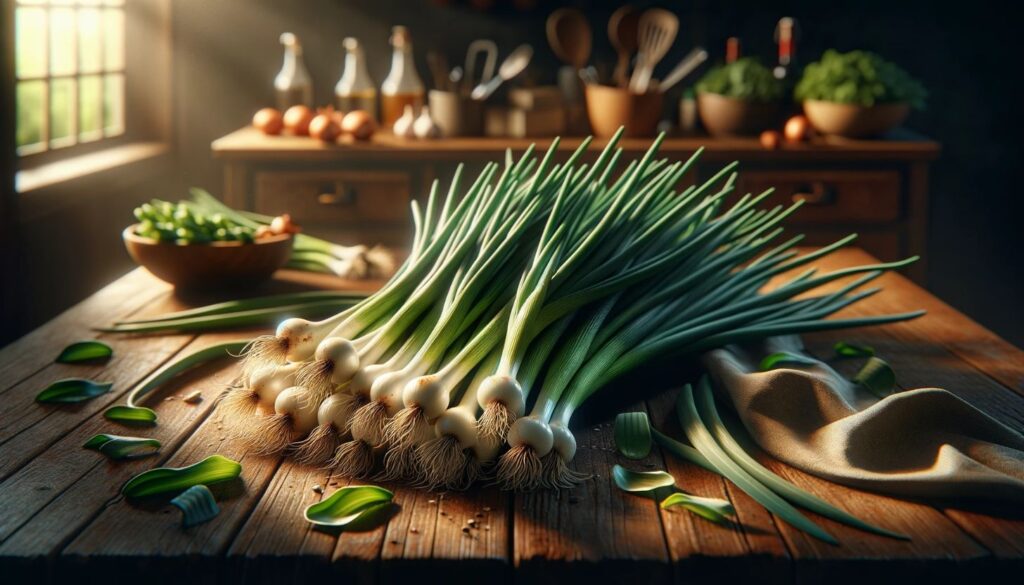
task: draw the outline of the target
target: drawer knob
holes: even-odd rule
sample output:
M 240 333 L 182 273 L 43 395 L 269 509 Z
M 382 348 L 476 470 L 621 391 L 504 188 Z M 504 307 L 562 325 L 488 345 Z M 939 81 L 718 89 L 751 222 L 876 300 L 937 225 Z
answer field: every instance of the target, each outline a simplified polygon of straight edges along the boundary
M 318 204 L 328 206 L 351 205 L 355 203 L 356 195 L 356 190 L 348 186 L 336 184 L 334 185 L 325 185 L 321 186 L 320 193 L 317 197 Z
M 809 184 L 801 186 L 792 195 L 792 201 L 795 202 L 803 201 L 807 204 L 816 205 L 824 205 L 831 204 L 835 199 L 835 190 L 831 187 L 820 181 L 814 181 Z

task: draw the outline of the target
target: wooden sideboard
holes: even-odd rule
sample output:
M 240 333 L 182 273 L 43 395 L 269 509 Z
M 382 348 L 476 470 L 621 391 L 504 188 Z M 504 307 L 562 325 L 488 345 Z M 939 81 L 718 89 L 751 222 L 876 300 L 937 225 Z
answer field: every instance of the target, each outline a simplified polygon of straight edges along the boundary
M 230 205 L 273 215 L 287 212 L 310 231 L 344 243 L 379 243 L 398 246 L 407 245 L 410 232 L 408 202 L 414 198 L 423 199 L 435 177 L 445 185 L 459 163 L 467 163 L 467 171 L 477 171 L 485 162 L 503 160 L 507 147 L 518 154 L 534 142 L 540 150 L 550 145 L 551 139 L 458 138 L 427 141 L 401 139 L 382 132 L 369 141 L 324 144 L 307 137 L 265 136 L 248 126 L 212 142 L 213 156 L 224 163 L 224 198 Z M 760 192 L 772 186 L 777 190 L 768 203 L 784 203 L 803 198 L 807 203 L 789 222 L 790 231 L 806 234 L 808 245 L 825 244 L 854 231 L 860 235 L 858 245 L 881 259 L 892 260 L 915 253 L 924 257 L 907 272 L 914 280 L 924 283 L 928 208 L 928 165 L 939 155 L 939 144 L 905 132 L 884 140 L 823 139 L 766 151 L 755 138 L 712 139 L 707 137 L 669 138 L 662 144 L 661 155 L 673 159 L 686 159 L 702 146 L 706 149 L 694 171 L 696 178 L 707 177 L 729 162 L 740 161 L 739 192 Z M 626 160 L 641 156 L 650 144 L 650 139 L 625 139 L 620 142 Z M 559 154 L 563 159 L 580 144 L 580 138 L 562 139 Z M 595 140 L 589 157 L 595 156 L 605 141 Z

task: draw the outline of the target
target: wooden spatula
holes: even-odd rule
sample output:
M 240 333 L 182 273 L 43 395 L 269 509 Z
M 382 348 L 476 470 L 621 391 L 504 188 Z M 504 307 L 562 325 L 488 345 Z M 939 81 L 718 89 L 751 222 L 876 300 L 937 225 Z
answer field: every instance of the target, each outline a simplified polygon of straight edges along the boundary
M 626 87 L 628 79 L 627 75 L 632 54 L 637 51 L 638 33 L 638 24 L 640 13 L 632 5 L 624 5 L 615 11 L 609 19 L 608 28 L 609 39 L 616 51 L 618 56 L 612 78 L 614 83 L 621 87 Z
M 640 17 L 638 25 L 638 54 L 637 65 L 630 80 L 630 90 L 638 94 L 642 94 L 646 92 L 649 86 L 654 67 L 665 55 L 675 40 L 679 25 L 678 18 L 672 13 L 666 10 L 656 8 L 645 11 Z

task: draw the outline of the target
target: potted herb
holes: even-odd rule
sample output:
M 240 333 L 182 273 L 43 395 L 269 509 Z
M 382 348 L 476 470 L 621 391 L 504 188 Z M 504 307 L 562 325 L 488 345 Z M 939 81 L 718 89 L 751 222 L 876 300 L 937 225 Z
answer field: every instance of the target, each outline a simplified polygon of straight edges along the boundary
M 873 53 L 865 51 L 852 51 L 844 54 L 830 49 L 818 61 L 808 65 L 795 89 L 795 99 L 802 101 L 804 110 L 811 124 L 820 132 L 854 138 L 881 135 L 903 123 L 912 108 L 922 108 L 927 94 L 923 86 L 901 68 Z
M 711 69 L 698 82 L 696 86 L 699 115 L 704 126 L 711 135 L 749 135 L 756 134 L 774 124 L 779 113 L 779 104 L 783 94 L 783 85 L 768 68 L 754 58 L 746 57 Z

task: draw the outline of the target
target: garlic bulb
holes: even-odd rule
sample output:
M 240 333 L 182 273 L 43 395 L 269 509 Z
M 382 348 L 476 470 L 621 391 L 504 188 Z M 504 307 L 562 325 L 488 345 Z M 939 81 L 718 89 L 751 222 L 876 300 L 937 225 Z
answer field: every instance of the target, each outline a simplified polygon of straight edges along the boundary
M 430 139 L 439 137 L 441 132 L 439 127 L 430 116 L 428 106 L 422 106 L 420 115 L 413 124 L 413 130 L 416 137 L 423 139 Z
M 395 136 L 405 138 L 411 138 L 415 137 L 414 126 L 416 119 L 412 105 L 406 105 L 402 116 L 397 119 L 393 126 L 393 132 Z

